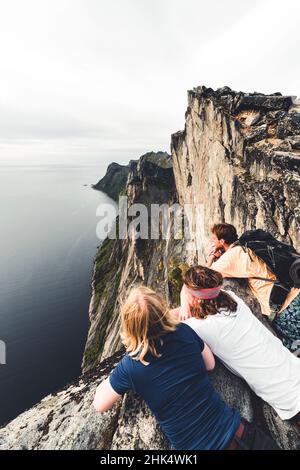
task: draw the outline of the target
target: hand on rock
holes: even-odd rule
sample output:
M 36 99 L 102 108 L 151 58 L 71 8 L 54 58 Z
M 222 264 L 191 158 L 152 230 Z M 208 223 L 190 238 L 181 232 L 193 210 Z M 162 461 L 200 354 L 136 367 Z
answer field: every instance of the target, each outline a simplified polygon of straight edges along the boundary
M 181 307 L 179 311 L 179 317 L 178 317 L 180 321 L 184 321 L 191 317 L 192 316 L 191 313 L 190 309 L 185 309 Z

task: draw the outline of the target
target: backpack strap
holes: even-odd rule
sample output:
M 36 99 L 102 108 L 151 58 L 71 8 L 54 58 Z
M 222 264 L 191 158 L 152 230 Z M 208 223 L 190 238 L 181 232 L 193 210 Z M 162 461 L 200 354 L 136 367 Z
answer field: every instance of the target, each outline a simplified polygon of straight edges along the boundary
M 280 286 L 280 287 L 288 292 L 290 292 L 290 289 L 286 287 L 277 280 L 270 279 L 266 278 L 253 276 L 254 277 L 250 277 L 246 279 L 256 279 L 268 282 L 271 282 Z
M 265 282 L 269 282 L 273 283 L 273 285 L 270 296 L 270 305 L 272 313 L 269 318 L 273 322 L 277 317 L 281 308 L 284 303 L 287 296 L 290 292 L 291 289 L 282 284 L 278 279 L 273 279 L 256 276 L 250 276 L 252 277 L 243 278 L 249 280 L 253 279 L 257 279 Z M 232 246 L 232 248 L 239 246 L 243 249 L 243 251 L 247 253 L 252 263 L 254 260 L 252 253 L 253 252 L 255 256 L 257 256 L 248 246 L 240 244 L 238 240 Z
M 251 252 L 255 253 L 246 245 L 248 244 L 240 244 L 239 239 L 231 245 L 231 248 L 233 248 L 237 246 L 241 247 L 244 252 L 247 253 L 251 261 L 253 262 L 254 259 Z

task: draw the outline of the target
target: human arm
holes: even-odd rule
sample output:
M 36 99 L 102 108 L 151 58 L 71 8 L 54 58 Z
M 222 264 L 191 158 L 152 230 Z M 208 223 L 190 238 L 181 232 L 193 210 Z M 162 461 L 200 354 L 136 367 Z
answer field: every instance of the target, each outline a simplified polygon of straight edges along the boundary
M 186 320 L 192 316 L 191 308 L 193 304 L 194 300 L 193 296 L 189 293 L 185 284 L 183 284 L 180 295 L 180 307 L 178 311 L 178 318 L 181 322 L 182 321 Z
M 213 370 L 215 366 L 215 359 L 213 354 L 209 347 L 204 342 L 204 348 L 202 352 L 202 357 L 204 361 L 206 368 L 208 371 Z
M 115 392 L 115 391 L 110 384 L 109 379 L 106 379 L 97 387 L 93 403 L 94 407 L 97 412 L 104 412 L 110 409 L 121 397 L 123 396 Z
M 215 261 L 216 261 L 223 255 L 224 251 L 223 252 L 220 248 L 216 248 L 215 245 L 212 245 L 211 249 L 208 255 L 207 262 L 207 267 L 210 268 Z
M 207 266 L 209 269 L 212 265 L 214 261 L 214 255 L 210 254 L 209 254 L 207 260 Z
M 97 389 L 94 399 L 94 406 L 97 412 L 103 412 L 109 410 L 128 390 L 132 389 L 132 384 L 130 372 L 131 369 L 130 364 L 131 360 L 126 354 L 122 359 L 112 371 L 109 377 L 100 384 Z
M 183 286 L 180 295 L 180 303 L 181 303 L 180 307 L 170 309 L 170 313 L 179 321 L 183 321 L 191 317 L 190 302 L 191 300 L 188 295 L 188 294 L 184 284 Z
M 222 274 L 223 277 L 230 278 L 245 278 L 249 277 L 253 269 L 252 264 L 251 258 L 249 257 L 248 252 L 243 250 L 242 247 L 237 246 L 227 250 L 226 252 L 211 264 L 211 269 L 212 269 Z

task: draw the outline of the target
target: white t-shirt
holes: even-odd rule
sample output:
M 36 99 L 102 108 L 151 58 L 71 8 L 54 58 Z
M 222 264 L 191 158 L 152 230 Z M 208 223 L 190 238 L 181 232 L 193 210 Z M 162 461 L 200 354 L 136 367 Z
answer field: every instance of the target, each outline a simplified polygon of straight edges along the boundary
M 223 310 L 216 314 L 203 319 L 190 318 L 185 321 L 202 339 L 211 349 L 214 354 L 235 374 L 244 378 L 254 392 L 273 407 L 282 419 L 290 419 L 300 411 L 300 359 L 283 346 L 282 342 L 269 331 L 254 315 L 244 301 L 231 291 L 227 291 L 236 301 L 238 305 L 236 313 Z

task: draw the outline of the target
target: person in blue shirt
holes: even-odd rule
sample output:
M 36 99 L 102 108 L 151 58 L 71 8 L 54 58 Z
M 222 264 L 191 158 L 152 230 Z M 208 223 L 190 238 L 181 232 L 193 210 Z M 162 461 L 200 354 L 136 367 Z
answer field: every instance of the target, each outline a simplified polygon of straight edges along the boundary
M 239 441 L 245 431 L 245 422 L 237 411 L 231 408 L 223 401 L 210 382 L 207 371 L 214 368 L 215 362 L 213 355 L 208 347 L 188 325 L 177 321 L 162 297 L 147 287 L 141 286 L 131 291 L 121 308 L 121 338 L 127 352 L 107 379 L 98 386 L 94 400 L 94 407 L 99 412 L 104 412 L 111 408 L 127 391 L 133 390 L 143 398 L 158 421 L 174 449 L 179 450 L 211 450 L 244 448 Z M 277 448 L 271 439 L 267 438 L 264 448 Z

